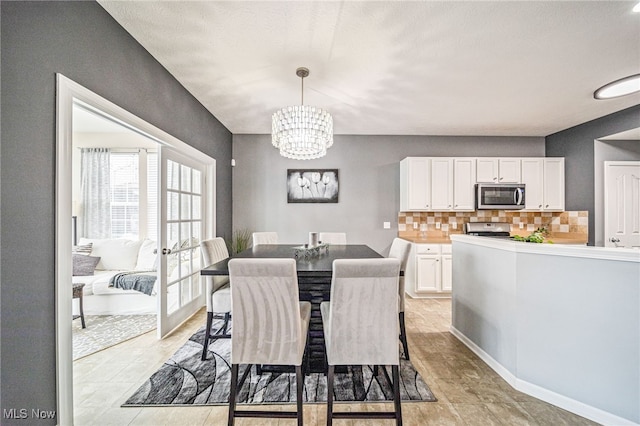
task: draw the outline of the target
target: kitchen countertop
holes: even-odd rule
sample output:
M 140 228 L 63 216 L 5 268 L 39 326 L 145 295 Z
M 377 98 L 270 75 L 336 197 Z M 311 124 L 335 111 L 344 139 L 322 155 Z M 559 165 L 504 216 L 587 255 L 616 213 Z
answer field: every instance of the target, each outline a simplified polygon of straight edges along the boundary
M 399 237 L 412 243 L 423 244 L 451 244 L 451 239 L 447 237 L 429 237 L 425 238 L 417 237 Z
M 555 244 L 565 244 L 586 245 L 589 237 L 581 235 L 569 234 L 567 236 L 551 235 L 546 239 Z M 427 238 L 403 236 L 401 238 L 412 243 L 421 244 L 451 244 L 451 238 L 443 236 L 427 236 Z M 451 234 L 451 236 L 456 235 L 465 235 L 463 234 Z M 523 234 L 523 236 L 529 235 L 530 233 Z

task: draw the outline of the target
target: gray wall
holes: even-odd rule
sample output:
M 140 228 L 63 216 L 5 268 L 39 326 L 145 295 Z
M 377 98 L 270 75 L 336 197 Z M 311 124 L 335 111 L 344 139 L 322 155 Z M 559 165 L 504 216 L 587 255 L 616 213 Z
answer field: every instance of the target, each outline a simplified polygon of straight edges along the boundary
M 608 140 L 606 141 L 596 141 L 594 147 L 594 171 L 595 191 L 594 196 L 595 246 L 603 246 L 605 241 L 604 230 L 604 161 L 640 161 L 640 140 L 630 140 L 626 141 L 620 140 Z
M 608 115 L 548 136 L 546 138 L 545 146 L 546 156 L 555 157 L 565 157 L 565 210 L 587 210 L 589 214 L 589 245 L 595 245 L 595 191 L 594 140 L 631 129 L 639 127 L 640 123 L 640 104 L 633 107 Z
M 399 210 L 399 161 L 408 156 L 544 156 L 544 138 L 500 137 L 443 137 L 421 136 L 335 136 L 333 145 L 325 158 L 301 162 L 280 157 L 278 149 L 273 148 L 270 135 L 233 135 L 233 157 L 237 161 L 233 171 L 234 229 L 248 228 L 252 231 L 278 231 L 280 243 L 305 243 L 309 231 L 347 231 L 348 242 L 366 244 L 385 255 L 392 240 L 397 234 L 397 218 Z M 286 172 L 288 168 L 339 168 L 340 187 L 339 204 L 287 204 L 286 191 Z M 392 229 L 382 229 L 385 221 L 391 222 Z
M 0 218 L 1 342 L 0 395 L 2 410 L 13 408 L 56 410 L 56 374 L 54 265 L 55 197 L 55 101 L 56 73 L 61 73 L 187 143 L 217 159 L 217 232 L 231 234 L 231 134 L 126 32 L 96 2 L 15 2 L 1 1 L 1 79 L 1 153 L 0 172 L 2 212 Z M 35 420 L 17 420 L 1 419 L 2 424 L 34 424 Z M 55 424 L 54 420 L 41 420 L 37 424 Z

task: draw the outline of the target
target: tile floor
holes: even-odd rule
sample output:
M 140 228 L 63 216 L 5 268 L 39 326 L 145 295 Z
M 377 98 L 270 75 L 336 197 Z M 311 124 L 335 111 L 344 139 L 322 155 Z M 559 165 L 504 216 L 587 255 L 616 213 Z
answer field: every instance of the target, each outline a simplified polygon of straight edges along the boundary
M 406 403 L 402 405 L 404 425 L 594 425 L 595 423 L 517 391 L 512 388 L 482 361 L 448 332 L 451 322 L 451 299 L 407 299 L 406 315 L 409 346 L 412 361 L 438 399 L 436 403 Z M 154 331 L 98 353 L 74 362 L 75 426 L 92 425 L 226 425 L 227 410 L 224 406 L 194 407 L 120 408 L 121 404 L 178 348 L 204 323 L 206 313 L 202 310 L 170 336 L 160 341 L 156 340 Z M 304 409 L 304 425 L 326 425 L 326 404 L 307 404 Z M 236 425 L 294 425 L 292 420 L 238 419 Z M 392 409 L 390 404 L 339 404 L 337 409 L 370 410 Z M 393 425 L 392 420 L 374 421 L 336 420 L 336 425 Z M 274 409 L 292 409 L 292 406 L 275 406 Z

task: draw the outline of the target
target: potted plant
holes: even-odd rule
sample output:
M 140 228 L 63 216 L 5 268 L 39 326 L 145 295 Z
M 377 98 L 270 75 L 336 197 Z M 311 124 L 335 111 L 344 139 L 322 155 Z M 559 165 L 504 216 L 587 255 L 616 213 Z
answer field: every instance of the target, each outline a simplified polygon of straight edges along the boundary
M 242 229 L 234 230 L 232 234 L 231 239 L 226 239 L 228 250 L 232 258 L 234 254 L 239 253 L 249 248 L 251 241 L 252 237 L 252 233 L 249 229 L 245 228 Z

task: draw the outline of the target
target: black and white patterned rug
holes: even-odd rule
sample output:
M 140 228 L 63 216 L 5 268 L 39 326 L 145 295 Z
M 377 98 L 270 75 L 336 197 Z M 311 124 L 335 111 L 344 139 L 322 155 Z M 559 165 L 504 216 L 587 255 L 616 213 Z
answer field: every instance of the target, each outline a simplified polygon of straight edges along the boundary
M 76 319 L 72 323 L 73 359 L 74 361 L 148 332 L 155 329 L 157 324 L 157 319 L 156 315 L 85 315 L 85 320 L 86 328 L 81 328 L 81 323 L 80 319 Z
M 203 405 L 222 405 L 228 403 L 230 375 L 229 363 L 231 344 L 230 339 L 219 339 L 209 345 L 209 353 L 206 361 L 201 361 L 202 345 L 204 334 L 203 326 L 156 372 L 122 405 L 124 406 Z M 335 375 L 335 401 L 392 401 L 391 385 L 386 375 L 381 372 L 375 376 L 371 367 L 349 367 L 347 373 Z M 238 402 L 245 404 L 295 403 L 296 397 L 295 374 L 265 372 L 258 376 L 254 366 L 251 371 L 239 395 Z M 410 362 L 401 358 L 400 374 L 401 378 L 401 397 L 403 401 L 437 401 L 432 392 Z M 326 402 L 326 376 L 322 374 L 311 374 L 305 377 L 304 402 Z M 241 366 L 240 375 L 244 372 Z

